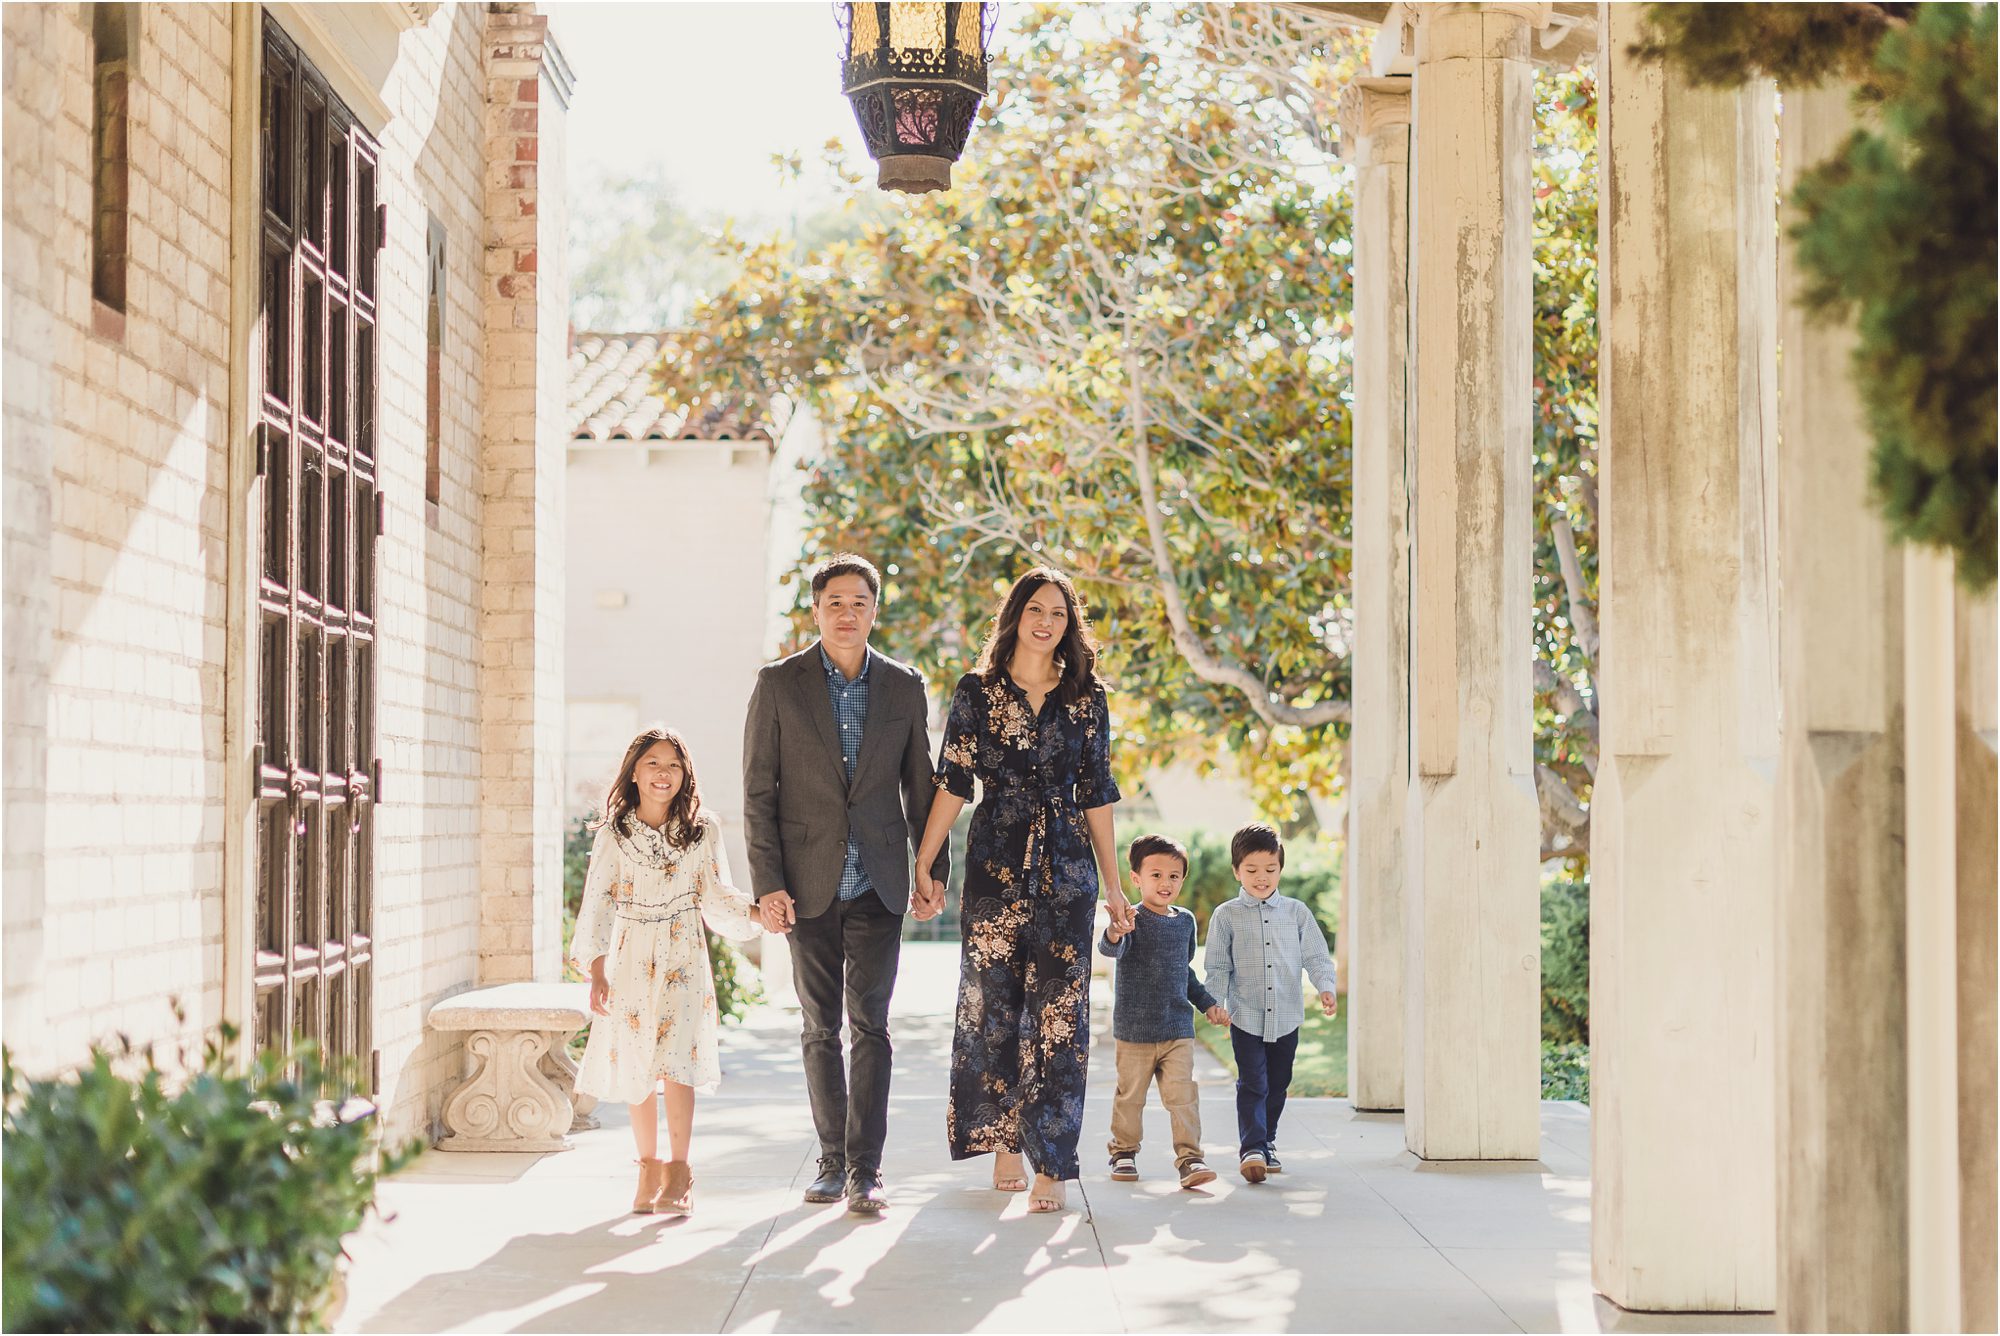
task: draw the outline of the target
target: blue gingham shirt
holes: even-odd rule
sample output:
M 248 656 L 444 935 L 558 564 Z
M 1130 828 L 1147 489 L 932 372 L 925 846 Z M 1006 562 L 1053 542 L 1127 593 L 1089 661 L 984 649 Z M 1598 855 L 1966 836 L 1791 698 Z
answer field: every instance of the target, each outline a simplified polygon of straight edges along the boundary
M 820 650 L 828 694 L 840 744 L 846 779 L 851 783 L 856 770 L 868 706 L 870 672 L 874 651 L 866 650 L 860 673 L 850 681 L 835 665 L 822 646 Z M 843 901 L 854 900 L 871 890 L 872 886 L 862 866 L 858 836 L 850 829 L 837 897 Z
M 1206 988 L 1228 1009 L 1232 1025 L 1271 1043 L 1299 1029 L 1304 1017 L 1300 981 L 1302 972 L 1309 975 L 1317 992 L 1337 991 L 1336 969 L 1321 928 L 1310 909 L 1300 901 L 1275 893 L 1263 901 L 1240 891 L 1237 897 L 1218 906 L 1211 915 L 1204 963 Z

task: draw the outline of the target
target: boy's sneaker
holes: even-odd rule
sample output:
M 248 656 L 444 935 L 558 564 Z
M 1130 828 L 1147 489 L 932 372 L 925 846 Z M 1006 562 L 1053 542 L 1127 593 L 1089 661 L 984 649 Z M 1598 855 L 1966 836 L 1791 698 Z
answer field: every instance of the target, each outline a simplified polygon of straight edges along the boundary
M 1243 1179 L 1252 1184 L 1263 1182 L 1267 1174 L 1267 1163 L 1262 1151 L 1253 1151 L 1243 1152 L 1240 1159 L 1239 1168 Z
M 1274 1147 L 1267 1147 L 1263 1155 L 1267 1174 L 1276 1175 L 1283 1173 L 1283 1169 Z
M 1215 1181 L 1217 1175 L 1201 1158 L 1193 1158 L 1183 1163 L 1179 1168 L 1179 1186 L 1184 1189 L 1192 1189 Z
M 1115 1181 L 1129 1182 L 1138 1180 L 1139 1176 L 1134 1155 L 1130 1153 L 1117 1153 L 1110 1156 L 1110 1178 Z

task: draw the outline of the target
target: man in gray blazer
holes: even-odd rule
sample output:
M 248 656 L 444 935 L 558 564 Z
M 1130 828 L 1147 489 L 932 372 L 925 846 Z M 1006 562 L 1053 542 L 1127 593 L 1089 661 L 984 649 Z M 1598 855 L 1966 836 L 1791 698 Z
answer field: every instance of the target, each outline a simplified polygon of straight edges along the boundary
M 794 979 L 802 1010 L 804 1069 L 820 1147 L 819 1171 L 804 1200 L 819 1204 L 846 1198 L 850 1212 L 873 1214 L 886 1208 L 880 1171 L 891 1069 L 888 1008 L 897 970 L 903 915 L 912 906 L 911 858 L 921 838 L 935 791 L 927 728 L 927 702 L 921 674 L 869 647 L 881 586 L 876 568 L 859 556 L 839 555 L 821 564 L 812 574 L 812 609 L 821 637 L 815 645 L 761 669 L 749 706 L 744 749 L 745 821 L 752 886 L 766 930 L 791 935 Z M 917 896 L 917 917 L 934 917 L 943 904 Z M 840 1039 L 844 999 L 850 1059 L 844 1064 Z M 943 882 L 948 858 L 942 853 L 932 875 Z

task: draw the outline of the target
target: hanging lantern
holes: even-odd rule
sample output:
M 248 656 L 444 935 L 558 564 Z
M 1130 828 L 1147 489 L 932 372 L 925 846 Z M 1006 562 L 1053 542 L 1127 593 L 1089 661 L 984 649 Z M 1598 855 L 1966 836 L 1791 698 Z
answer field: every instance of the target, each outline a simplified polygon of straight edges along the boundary
M 842 37 L 842 86 L 854 109 L 869 154 L 879 163 L 878 187 L 917 194 L 950 188 L 952 163 L 961 155 L 988 83 L 988 47 L 998 6 L 991 3 L 932 3 L 900 0 L 896 3 L 836 3 L 834 9 Z

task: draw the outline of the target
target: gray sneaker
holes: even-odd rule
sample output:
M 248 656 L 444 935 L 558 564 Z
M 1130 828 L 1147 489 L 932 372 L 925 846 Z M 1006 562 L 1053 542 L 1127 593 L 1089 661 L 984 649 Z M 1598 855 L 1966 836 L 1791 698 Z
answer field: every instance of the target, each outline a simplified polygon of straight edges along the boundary
M 1239 1165 L 1240 1172 L 1245 1181 L 1253 1184 L 1263 1182 L 1267 1174 L 1267 1162 L 1262 1152 L 1254 1150 L 1242 1153 Z
M 1192 1189 L 1215 1181 L 1217 1174 L 1201 1158 L 1191 1158 L 1179 1166 L 1179 1184 L 1182 1189 Z
M 1128 1152 L 1111 1154 L 1110 1159 L 1110 1178 L 1115 1181 L 1126 1182 L 1138 1181 L 1139 1177 L 1134 1154 Z

